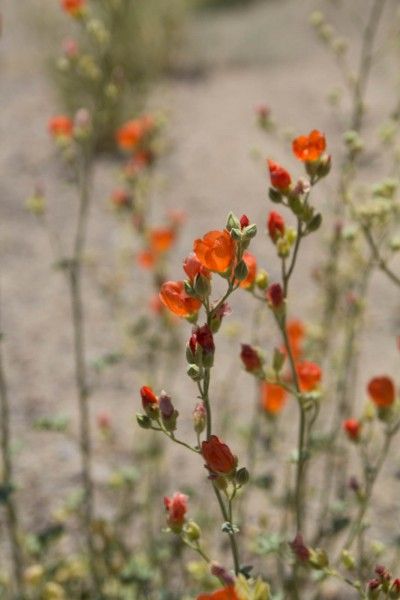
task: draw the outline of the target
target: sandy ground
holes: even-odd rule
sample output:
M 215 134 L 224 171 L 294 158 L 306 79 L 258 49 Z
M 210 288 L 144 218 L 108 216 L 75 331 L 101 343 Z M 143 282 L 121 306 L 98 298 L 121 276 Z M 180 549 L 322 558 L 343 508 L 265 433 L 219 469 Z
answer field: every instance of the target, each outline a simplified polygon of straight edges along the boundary
M 335 164 L 345 117 L 335 114 L 326 101 L 327 92 L 338 84 L 339 76 L 325 50 L 319 45 L 306 22 L 309 11 L 323 2 L 280 0 L 270 2 L 262 1 L 244 10 L 216 11 L 198 16 L 188 31 L 189 44 L 180 75 L 162 83 L 151 98 L 151 105 L 166 110 L 170 117 L 171 150 L 161 166 L 162 185 L 155 195 L 156 212 L 161 217 L 167 208 L 181 208 L 189 214 L 189 224 L 176 251 L 174 277 L 180 277 L 180 261 L 190 247 L 193 236 L 224 224 L 227 212 L 246 213 L 263 228 L 268 208 L 266 172 L 262 161 L 251 158 L 253 149 L 282 161 L 299 174 L 299 165 L 290 157 L 282 142 L 267 137 L 254 126 L 254 106 L 267 101 L 276 119 L 297 134 L 316 127 L 326 132 Z M 57 507 L 79 479 L 76 442 L 64 436 L 33 431 L 31 421 L 40 416 L 62 412 L 76 422 L 76 403 L 72 374 L 69 299 L 63 278 L 52 269 L 48 240 L 23 205 L 37 180 L 45 182 L 52 225 L 61 230 L 65 246 L 70 240 L 70 221 L 74 200 L 48 139 L 45 123 L 56 110 L 44 67 L 43 44 L 37 44 L 37 32 L 30 28 L 31 9 L 41 3 L 4 0 L 4 33 L 0 62 L 2 91 L 0 168 L 1 212 L 0 231 L 2 315 L 6 337 L 7 367 L 15 441 L 16 476 L 24 519 L 35 528 L 47 521 L 48 509 Z M 129 464 L 129 447 L 136 431 L 132 418 L 138 404 L 137 390 L 141 383 L 126 366 L 119 366 L 104 376 L 93 395 L 93 414 L 106 407 L 112 414 L 120 443 L 112 455 L 99 447 L 95 463 L 96 484 L 105 482 L 113 465 Z M 392 335 L 399 330 L 397 291 L 379 274 L 374 278 L 362 352 L 360 390 L 370 375 L 383 371 L 396 375 L 399 363 Z M 95 200 L 90 220 L 89 255 L 104 259 L 118 247 L 118 230 L 104 202 L 115 184 L 116 164 L 103 159 L 97 167 Z M 95 285 L 89 280 L 85 289 L 88 323 L 88 361 L 120 347 L 120 336 Z M 377 127 L 393 104 L 393 63 L 382 58 L 374 71 L 369 91 L 368 133 L 375 136 Z M 310 274 L 319 257 L 324 231 L 306 243 L 295 285 L 298 292 L 293 304 L 293 312 L 310 316 L 318 301 Z M 354 2 L 352 20 L 345 20 L 339 9 L 328 8 L 340 26 L 349 36 L 358 32 L 365 1 Z M 260 260 L 272 276 L 278 275 L 271 246 L 262 233 L 254 245 Z M 399 507 L 399 485 L 391 479 L 381 496 L 379 516 Z M 190 410 L 182 399 L 193 390 L 179 380 L 163 385 L 177 394 L 179 408 L 188 415 Z M 242 299 L 234 304 L 236 314 L 231 319 L 242 322 L 244 340 L 249 323 L 249 304 Z M 327 212 L 335 183 L 335 173 L 320 190 L 317 203 Z M 243 398 L 249 402 L 248 381 L 245 374 L 239 376 L 236 393 L 244 420 Z M 366 171 L 366 178 L 379 178 L 379 160 L 375 172 Z M 398 450 L 390 469 L 391 473 L 398 467 Z M 387 18 L 397 3 L 388 1 Z M 173 483 L 183 483 L 175 469 Z M 141 282 L 142 274 L 132 273 Z

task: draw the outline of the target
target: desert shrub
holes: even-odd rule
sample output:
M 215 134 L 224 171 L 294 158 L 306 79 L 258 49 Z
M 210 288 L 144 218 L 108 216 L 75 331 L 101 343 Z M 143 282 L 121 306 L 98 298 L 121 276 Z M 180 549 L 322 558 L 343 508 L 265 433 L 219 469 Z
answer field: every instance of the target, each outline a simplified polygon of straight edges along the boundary
M 118 125 L 141 110 L 151 81 L 170 68 L 181 35 L 184 4 L 183 0 L 173 0 L 167 3 L 159 0 L 150 0 L 146 2 L 136 2 L 132 0 L 88 0 L 84 2 L 73 3 L 63 2 L 64 10 L 72 17 L 71 32 L 65 39 L 62 46 L 63 54 L 58 60 L 54 71 L 57 87 L 63 108 L 72 115 L 81 107 L 87 108 L 94 117 L 95 146 L 101 149 L 114 149 L 114 133 Z

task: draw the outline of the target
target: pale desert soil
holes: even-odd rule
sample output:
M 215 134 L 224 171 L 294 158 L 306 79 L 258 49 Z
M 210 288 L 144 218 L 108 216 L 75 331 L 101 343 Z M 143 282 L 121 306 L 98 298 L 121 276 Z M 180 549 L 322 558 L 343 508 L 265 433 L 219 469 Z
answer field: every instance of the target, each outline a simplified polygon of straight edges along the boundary
M 252 148 L 283 161 L 298 172 L 299 166 L 287 153 L 282 142 L 265 136 L 255 127 L 253 107 L 267 101 L 276 119 L 298 133 L 317 127 L 326 132 L 334 159 L 340 156 L 340 135 L 345 127 L 345 116 L 336 116 L 326 101 L 327 93 L 340 79 L 329 57 L 312 35 L 306 18 L 311 8 L 323 4 L 304 0 L 262 1 L 245 10 L 217 11 L 198 16 L 188 30 L 188 46 L 179 75 L 161 83 L 149 103 L 168 112 L 171 148 L 160 169 L 163 180 L 155 198 L 156 212 L 160 219 L 168 207 L 186 210 L 190 220 L 175 255 L 173 277 L 180 277 L 180 260 L 190 247 L 193 236 L 223 224 L 227 211 L 246 212 L 262 229 L 268 208 L 266 175 L 262 161 L 251 158 Z M 2 303 L 15 447 L 16 476 L 24 521 L 35 529 L 47 521 L 49 509 L 57 507 L 79 479 L 76 442 L 60 435 L 32 431 L 32 421 L 39 416 L 62 412 L 72 418 L 72 432 L 76 418 L 76 405 L 72 374 L 68 294 L 62 277 L 52 270 L 48 240 L 23 205 L 37 180 L 45 182 L 52 222 L 68 243 L 73 197 L 46 134 L 47 118 L 56 111 L 44 65 L 43 38 L 46 27 L 38 29 L 42 38 L 39 44 L 37 25 L 32 26 L 32 11 L 46 3 L 51 14 L 51 1 L 5 0 L 1 63 L 1 133 L 0 163 L 1 212 L 0 233 Z M 112 467 L 130 463 L 129 446 L 137 432 L 132 418 L 138 404 L 137 391 L 142 382 L 125 366 L 118 366 L 103 377 L 93 395 L 93 414 L 106 407 L 112 414 L 119 442 L 111 453 L 99 447 L 95 462 L 95 478 L 99 486 L 106 480 Z M 399 330 L 397 290 L 380 275 L 375 276 L 371 290 L 366 332 L 363 338 L 359 387 L 362 391 L 369 375 L 381 372 L 398 374 L 398 360 L 393 337 Z M 103 158 L 97 167 L 95 200 L 90 221 L 89 255 L 107 262 L 118 246 L 117 229 L 104 201 L 115 184 L 116 164 Z M 85 288 L 89 360 L 120 347 L 121 339 L 106 304 L 90 279 Z M 295 285 L 294 314 L 311 317 L 318 301 L 310 273 L 319 260 L 324 231 L 305 244 Z M 393 105 L 395 65 L 382 58 L 373 73 L 369 94 L 370 112 L 367 119 L 367 135 L 375 135 L 382 118 Z M 377 514 L 384 534 L 392 536 L 392 526 L 385 516 L 399 510 L 399 484 L 390 476 L 386 487 L 377 491 L 380 500 Z M 348 23 L 339 10 L 329 9 L 347 34 L 358 34 L 366 0 L 352 3 L 353 19 Z M 180 411 L 189 417 L 192 403 L 183 400 L 194 391 L 183 378 L 162 384 L 175 392 Z M 277 274 L 271 246 L 261 234 L 254 246 L 271 276 Z M 249 400 L 247 376 L 240 374 L 235 393 L 242 420 L 247 420 Z M 242 298 L 234 304 L 234 321 L 241 321 L 243 341 L 247 341 L 249 303 Z M 335 173 L 317 196 L 322 210 L 327 212 L 335 185 Z M 392 476 L 400 464 L 397 445 L 388 472 Z M 182 482 L 182 473 L 175 469 L 168 491 Z M 365 168 L 367 179 L 379 179 L 379 159 L 375 171 Z M 133 286 L 133 295 L 145 299 L 142 286 Z M 388 3 L 387 16 L 397 6 L 394 0 Z M 132 275 L 140 284 L 145 278 L 133 271 Z M 227 373 L 227 364 L 220 358 L 222 371 Z M 276 333 L 270 324 L 270 341 Z M 181 464 L 172 451 L 174 465 Z M 228 344 L 224 342 L 221 349 L 222 357 Z

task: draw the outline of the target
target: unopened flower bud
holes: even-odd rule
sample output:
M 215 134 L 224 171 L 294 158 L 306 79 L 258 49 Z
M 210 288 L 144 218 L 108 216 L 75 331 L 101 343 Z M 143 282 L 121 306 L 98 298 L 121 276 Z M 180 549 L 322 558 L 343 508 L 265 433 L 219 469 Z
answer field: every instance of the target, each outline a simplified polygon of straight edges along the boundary
M 310 557 L 310 551 L 305 544 L 303 537 L 301 533 L 297 533 L 294 539 L 290 544 L 292 551 L 298 560 L 302 562 L 308 561 Z
M 258 288 L 258 289 L 263 290 L 267 289 L 269 281 L 269 278 L 267 272 L 263 270 L 260 270 L 257 274 L 256 276 L 255 283 Z
M 249 240 L 255 237 L 257 233 L 257 228 L 256 224 L 252 224 L 248 226 L 246 226 L 243 230 L 243 237 L 248 240 Z
M 240 225 L 242 229 L 246 227 L 250 224 L 250 222 L 247 216 L 248 215 L 243 214 L 240 219 Z
M 318 570 L 326 568 L 329 564 L 328 556 L 324 550 L 318 548 L 310 550 L 309 562 L 311 566 Z
M 241 344 L 241 352 L 240 356 L 246 370 L 251 373 L 256 373 L 262 368 L 263 362 L 261 357 L 257 349 L 252 346 L 248 344 Z
M 26 209 L 34 215 L 37 216 L 41 216 L 45 212 L 46 206 L 46 201 L 44 189 L 41 184 L 37 184 L 34 191 L 33 195 L 27 199 L 26 204 Z
M 222 566 L 215 562 L 214 561 L 211 565 L 210 571 L 212 575 L 220 579 L 221 583 L 222 583 L 226 586 L 232 586 L 234 583 L 234 578 L 225 567 Z
M 244 467 L 243 467 L 239 469 L 238 470 L 235 475 L 235 479 L 238 485 L 242 486 L 247 484 L 249 480 L 250 476 L 248 470 Z
M 201 434 L 204 430 L 206 426 L 206 409 L 203 402 L 199 402 L 195 407 L 193 414 L 193 423 L 194 429 L 196 433 Z
M 400 578 L 397 578 L 392 581 L 392 583 L 390 587 L 389 594 L 390 598 L 396 599 L 400 599 Z
M 319 179 L 320 178 L 326 177 L 329 173 L 331 169 L 331 155 L 323 155 L 320 159 L 318 163 L 318 166 L 316 172 L 317 175 Z
M 198 524 L 193 521 L 189 521 L 185 526 L 184 531 L 189 540 L 193 542 L 198 540 L 201 536 L 201 530 Z
M 367 598 L 373 600 L 377 600 L 375 599 L 379 598 L 381 588 L 381 584 L 380 580 L 376 579 L 372 579 L 368 581 L 367 588 Z
M 140 427 L 144 429 L 150 429 L 152 425 L 152 423 L 150 417 L 146 415 L 137 413 L 136 416 L 137 422 Z
M 189 364 L 187 370 L 187 375 L 194 381 L 200 381 L 203 377 L 203 369 L 201 369 L 198 365 L 194 364 Z
M 239 230 L 241 229 L 241 224 L 239 219 L 233 214 L 235 213 L 230 212 L 227 219 L 226 227 L 227 231 L 231 232 L 232 229 L 235 228 Z
M 267 291 L 267 299 L 270 305 L 273 310 L 278 310 L 282 308 L 284 303 L 284 295 L 282 286 L 278 282 L 270 285 Z
M 242 260 L 236 265 L 234 273 L 235 277 L 236 280 L 241 281 L 245 280 L 248 275 L 248 269 L 246 264 L 244 260 Z
M 75 137 L 79 138 L 83 138 L 87 137 L 91 129 L 92 122 L 90 112 L 85 108 L 81 108 L 75 113 L 74 124 L 74 131 Z
M 163 419 L 167 419 L 171 418 L 174 413 L 174 407 L 171 400 L 170 396 L 168 396 L 164 390 L 163 390 L 160 395 L 159 400 L 159 406 L 161 415 Z
M 143 386 L 140 390 L 143 408 L 146 414 L 147 415 L 152 418 L 156 418 L 159 412 L 158 399 L 151 387 Z
M 341 554 L 340 559 L 343 565 L 346 569 L 352 571 L 355 567 L 355 560 L 348 550 L 343 550 Z
M 211 287 L 210 278 L 200 273 L 196 277 L 194 281 L 194 290 L 197 297 L 201 299 L 205 299 L 210 295 L 211 291 Z
M 38 564 L 33 564 L 25 569 L 23 576 L 26 583 L 31 586 L 38 586 L 41 582 L 43 578 L 44 574 L 44 569 L 42 565 Z
M 273 369 L 276 373 L 280 373 L 280 371 L 281 371 L 285 361 L 286 355 L 277 348 L 275 348 L 274 351 L 272 365 Z

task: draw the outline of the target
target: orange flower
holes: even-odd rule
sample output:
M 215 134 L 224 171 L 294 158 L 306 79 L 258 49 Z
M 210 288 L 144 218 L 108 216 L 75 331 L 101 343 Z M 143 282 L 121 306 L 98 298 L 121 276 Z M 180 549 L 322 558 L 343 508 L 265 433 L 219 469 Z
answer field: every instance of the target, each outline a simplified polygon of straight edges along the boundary
M 192 253 L 187 257 L 186 257 L 183 263 L 183 269 L 186 274 L 191 282 L 194 282 L 195 278 L 200 274 L 210 279 L 211 277 L 209 270 L 204 267 L 200 262 L 194 253 Z
M 386 376 L 378 376 L 371 379 L 368 385 L 367 389 L 370 396 L 374 404 L 379 408 L 385 408 L 391 406 L 395 400 L 395 387 L 392 379 Z
M 271 185 L 275 188 L 281 191 L 284 191 L 288 189 L 291 183 L 291 177 L 288 171 L 276 162 L 272 160 L 268 160 L 267 162 L 269 170 L 271 182 Z
M 127 151 L 134 150 L 142 140 L 144 136 L 150 132 L 154 126 L 154 120 L 151 116 L 145 115 L 137 119 L 131 120 L 127 122 L 119 128 L 116 134 L 117 143 L 121 149 Z M 148 164 L 148 157 L 146 152 L 146 164 Z M 136 156 L 142 155 L 144 153 L 140 153 Z
M 202 594 L 197 597 L 197 600 L 240 600 L 235 590 L 234 586 L 229 586 L 222 589 L 216 591 L 210 594 Z
M 221 273 L 226 271 L 233 263 L 235 256 L 235 244 L 228 231 L 210 231 L 201 239 L 195 240 L 193 249 L 197 257 L 203 266 L 212 271 Z
M 156 259 L 156 258 L 153 252 L 149 249 L 145 249 L 138 253 L 137 257 L 137 261 L 140 266 L 144 269 L 150 269 L 154 266 Z
M 237 458 L 232 453 L 228 446 L 215 435 L 211 435 L 208 440 L 202 442 L 202 454 L 206 462 L 208 468 L 215 473 L 227 474 L 233 471 L 237 464 Z
M 160 292 L 160 298 L 163 304 L 172 312 L 178 316 L 183 317 L 189 317 L 198 311 L 201 306 L 201 301 L 196 298 L 190 297 L 185 291 L 183 281 L 169 281 L 162 284 Z
M 81 15 L 85 7 L 85 0 L 61 0 L 61 5 L 64 11 L 71 15 L 72 16 L 77 16 Z
M 267 413 L 272 415 L 276 415 L 281 412 L 286 402 L 287 397 L 286 390 L 279 385 L 266 382 L 263 382 L 261 388 L 261 402 L 264 409 Z
M 151 230 L 149 235 L 150 241 L 150 246 L 153 251 L 157 253 L 161 253 L 165 252 L 169 250 L 173 244 L 175 240 L 175 233 L 172 229 L 165 227 L 166 228 L 161 227 L 159 228 L 155 228 Z
M 316 363 L 307 361 L 303 361 L 299 363 L 298 362 L 296 367 L 300 388 L 302 392 L 309 392 L 314 390 L 319 384 L 321 380 L 322 376 L 322 372 L 320 367 Z
M 292 147 L 294 155 L 300 160 L 306 162 L 318 160 L 326 147 L 326 143 L 325 136 L 317 130 L 313 130 L 308 136 L 304 135 L 300 136 L 293 140 Z
M 68 138 L 72 136 L 73 130 L 73 124 L 72 120 L 68 117 L 64 115 L 60 115 L 53 117 L 49 120 L 48 127 L 49 132 L 53 137 L 58 138 Z
M 302 351 L 302 343 L 304 338 L 305 330 L 303 323 L 300 320 L 294 319 L 287 323 L 287 331 L 289 342 L 292 352 L 293 356 L 296 361 L 300 358 Z
M 247 250 L 243 255 L 243 260 L 246 265 L 248 270 L 248 274 L 246 278 L 240 282 L 240 287 L 246 289 L 250 288 L 253 284 L 255 280 L 256 276 L 257 264 L 256 259 L 254 255 Z

